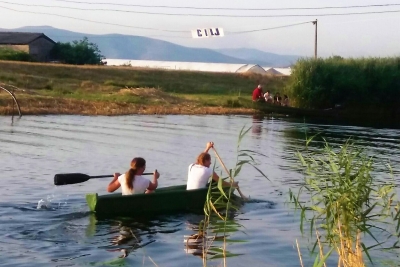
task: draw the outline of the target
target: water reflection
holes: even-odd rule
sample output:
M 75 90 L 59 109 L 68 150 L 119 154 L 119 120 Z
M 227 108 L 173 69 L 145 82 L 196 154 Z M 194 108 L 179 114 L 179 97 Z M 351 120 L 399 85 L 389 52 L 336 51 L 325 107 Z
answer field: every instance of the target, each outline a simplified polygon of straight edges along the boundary
M 113 236 L 111 239 L 111 243 L 114 247 L 106 250 L 112 252 L 120 251 L 122 254 L 119 258 L 124 258 L 128 256 L 132 252 L 139 248 L 143 247 L 151 243 L 155 242 L 155 240 L 149 241 L 141 245 L 142 240 L 140 236 L 140 232 L 136 229 L 128 226 L 125 226 L 120 222 L 118 234 Z
M 184 248 L 186 253 L 189 254 L 200 257 L 204 260 L 209 260 L 221 258 L 235 257 L 243 254 L 233 253 L 229 251 L 229 244 L 237 242 L 247 242 L 244 240 L 232 240 L 230 237 L 240 230 L 242 227 L 235 219 L 237 212 L 232 211 L 227 214 L 226 221 L 223 220 L 215 214 L 213 214 L 208 218 L 207 216 L 197 222 L 187 222 L 186 227 L 189 231 L 194 232 L 190 235 L 184 235 Z M 225 216 L 222 212 L 220 215 Z
M 262 125 L 264 117 L 262 114 L 254 114 L 252 118 L 252 125 L 251 129 L 253 136 L 260 138 L 260 137 L 262 133 Z
M 106 251 L 114 253 L 119 252 L 120 253 L 119 258 L 125 258 L 139 249 L 143 248 L 157 241 L 157 235 L 162 234 L 172 234 L 180 230 L 181 225 L 183 225 L 182 221 L 171 220 L 167 217 L 151 218 L 146 217 L 140 218 L 121 218 L 117 220 L 111 220 L 97 219 L 95 215 L 91 214 L 89 217 L 89 223 L 86 230 L 86 236 L 96 239 L 99 236 L 105 236 L 108 244 L 100 246 Z

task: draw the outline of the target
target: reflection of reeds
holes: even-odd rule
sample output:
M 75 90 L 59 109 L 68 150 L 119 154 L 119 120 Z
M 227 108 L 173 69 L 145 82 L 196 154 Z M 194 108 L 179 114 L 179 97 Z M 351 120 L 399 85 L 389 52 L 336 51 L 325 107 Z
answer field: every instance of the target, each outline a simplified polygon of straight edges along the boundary
M 290 199 L 301 212 L 301 231 L 303 232 L 304 222 L 310 222 L 311 230 L 316 229 L 317 237 L 316 243 L 319 247 L 319 258 L 316 262 L 320 264 L 324 263 L 332 251 L 336 249 L 339 259 L 339 267 L 364 267 L 363 252 L 372 261 L 369 253 L 369 249 L 380 246 L 392 237 L 399 239 L 399 218 L 400 214 L 398 210 L 399 205 L 393 183 L 389 181 L 378 181 L 372 177 L 371 173 L 374 167 L 373 159 L 365 155 L 363 149 L 357 148 L 352 142 L 348 141 L 338 149 L 331 148 L 326 141 L 322 154 L 307 152 L 298 154 L 305 176 L 304 186 L 300 189 L 297 195 L 290 191 Z M 361 241 L 361 234 L 369 235 L 377 244 L 367 248 Z M 330 251 L 324 255 L 323 245 L 329 246 Z M 380 231 L 380 236 L 376 235 L 374 231 Z M 397 247 L 395 242 L 392 248 Z M 395 226 L 391 230 L 389 226 Z M 315 243 L 313 250 L 317 247 Z M 389 165 L 390 175 L 391 170 Z

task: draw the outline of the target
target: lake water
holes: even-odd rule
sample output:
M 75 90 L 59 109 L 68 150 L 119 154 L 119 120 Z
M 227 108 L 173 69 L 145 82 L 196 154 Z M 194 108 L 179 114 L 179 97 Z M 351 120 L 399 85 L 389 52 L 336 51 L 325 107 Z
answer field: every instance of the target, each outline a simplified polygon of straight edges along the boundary
M 229 169 L 235 166 L 238 134 L 243 127 L 252 127 L 242 142 L 241 147 L 263 153 L 266 157 L 257 157 L 260 163 L 258 167 L 266 173 L 270 182 L 251 167 L 244 168 L 238 179 L 243 193 L 256 200 L 243 206 L 234 219 L 243 226 L 239 231 L 231 233 L 231 238 L 247 241 L 243 243 L 227 243 L 228 251 L 242 255 L 227 259 L 227 266 L 300 266 L 295 240 L 299 239 L 304 266 L 312 266 L 313 259 L 308 252 L 307 238 L 300 236 L 298 215 L 287 204 L 289 187 L 296 191 L 299 187 L 302 177 L 295 169 L 297 162 L 294 152 L 304 150 L 305 136 L 319 133 L 332 144 L 341 144 L 351 137 L 379 160 L 390 161 L 395 171 L 395 180 L 399 181 L 400 130 L 393 129 L 314 124 L 274 118 L 255 118 L 244 116 L 120 116 L 116 117 L 62 116 L 25 116 L 11 123 L 11 118 L 2 116 L 0 120 L 0 173 L 2 184 L 0 191 L 0 266 L 202 266 L 202 258 L 185 250 L 184 236 L 193 234 L 202 216 L 190 214 L 168 215 L 149 220 L 133 219 L 96 220 L 95 216 L 89 213 L 85 201 L 85 193 L 94 192 L 107 195 L 106 188 L 111 178 L 95 179 L 76 185 L 54 186 L 53 178 L 56 173 L 68 173 L 77 172 L 93 175 L 102 175 L 126 171 L 132 158 L 140 155 L 147 160 L 147 172 L 156 169 L 160 172 L 159 187 L 182 184 L 186 183 L 187 167 L 205 147 L 206 142 L 214 140 L 217 151 Z M 373 251 L 378 267 L 382 262 L 382 258 L 390 259 L 399 264 L 400 260 L 396 254 Z M 208 266 L 222 266 L 222 259 L 209 260 Z M 124 239 L 126 232 L 132 232 L 137 238 Z M 312 145 L 312 149 L 322 146 L 320 142 Z M 130 254 L 125 258 L 118 258 L 126 252 Z M 335 266 L 333 259 L 330 266 Z

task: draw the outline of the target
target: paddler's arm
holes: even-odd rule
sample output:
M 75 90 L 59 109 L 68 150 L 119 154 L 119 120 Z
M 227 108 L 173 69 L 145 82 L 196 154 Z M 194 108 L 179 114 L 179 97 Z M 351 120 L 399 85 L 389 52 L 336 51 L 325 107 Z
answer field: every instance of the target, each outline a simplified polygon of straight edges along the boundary
M 150 190 L 155 190 L 158 186 L 158 179 L 160 175 L 158 171 L 156 169 L 155 172 L 153 174 L 153 181 L 151 182 L 150 183 L 147 189 Z
M 206 145 L 206 150 L 205 148 L 204 153 L 208 153 L 209 149 L 213 147 L 214 146 L 214 142 L 208 142 Z
M 113 179 L 108 186 L 107 189 L 108 192 L 113 192 L 119 188 L 121 186 L 118 180 L 118 178 L 120 175 L 120 173 L 114 173 L 114 177 Z
M 230 187 L 232 186 L 234 188 L 238 188 L 238 182 L 235 182 L 232 184 L 228 182 L 224 181 L 222 181 L 222 185 L 225 187 Z M 213 181 L 218 182 L 220 178 L 219 177 L 214 171 L 212 177 Z

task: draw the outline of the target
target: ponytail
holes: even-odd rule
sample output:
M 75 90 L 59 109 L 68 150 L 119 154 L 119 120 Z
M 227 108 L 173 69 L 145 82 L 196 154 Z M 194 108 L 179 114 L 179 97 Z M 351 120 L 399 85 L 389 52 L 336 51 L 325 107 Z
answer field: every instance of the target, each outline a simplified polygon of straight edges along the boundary
M 128 188 L 131 190 L 133 189 L 133 184 L 134 180 L 137 170 L 135 169 L 130 168 L 125 174 Z
M 137 157 L 138 158 L 134 158 L 131 162 L 131 167 L 125 174 L 128 188 L 131 190 L 133 189 L 133 185 L 136 173 L 137 173 L 137 169 L 140 168 L 145 167 L 146 163 L 146 162 L 143 158 Z

